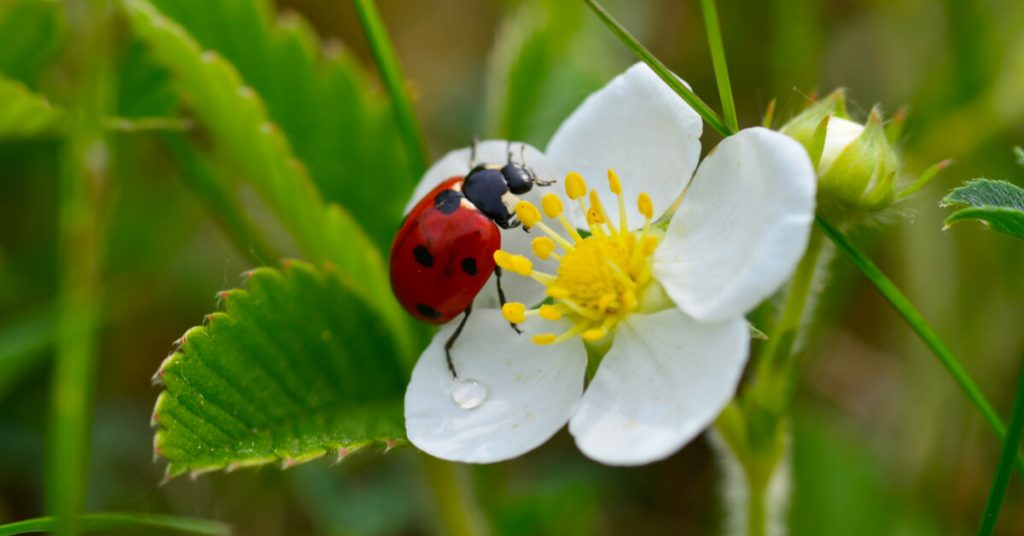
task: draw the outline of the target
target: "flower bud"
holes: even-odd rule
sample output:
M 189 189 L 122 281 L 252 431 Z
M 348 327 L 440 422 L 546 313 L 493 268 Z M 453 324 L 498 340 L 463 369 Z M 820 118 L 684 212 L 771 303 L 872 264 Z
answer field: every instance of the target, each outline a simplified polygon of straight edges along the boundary
M 834 221 L 849 221 L 863 219 L 887 208 L 895 201 L 900 162 L 887 137 L 881 114 L 877 109 L 873 110 L 867 123 L 863 125 L 850 120 L 846 113 L 844 94 L 839 89 L 826 98 L 814 104 L 796 116 L 780 129 L 782 133 L 789 135 L 805 146 L 819 175 L 818 210 Z

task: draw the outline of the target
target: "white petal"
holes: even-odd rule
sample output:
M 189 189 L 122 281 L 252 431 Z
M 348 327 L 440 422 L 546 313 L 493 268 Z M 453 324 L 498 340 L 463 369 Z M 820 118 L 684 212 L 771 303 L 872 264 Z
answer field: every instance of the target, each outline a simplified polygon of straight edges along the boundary
M 677 309 L 672 308 L 649 315 L 632 315 L 617 331 L 614 343 L 604 358 L 570 422 L 569 428 L 579 448 L 590 458 L 611 465 L 635 465 L 648 463 L 668 457 L 709 426 L 733 396 L 748 355 L 749 335 L 745 321 L 739 318 L 722 323 L 708 324 L 696 322 Z
M 618 208 L 607 182 L 607 169 L 614 169 L 620 177 L 626 201 L 628 222 L 633 229 L 643 226 L 643 218 L 635 205 L 640 192 L 647 192 L 653 200 L 656 218 L 665 212 L 684 190 L 691 177 L 699 159 L 702 122 L 698 114 L 677 95 L 645 64 L 637 63 L 601 89 L 588 97 L 559 128 L 548 145 L 546 153 L 551 161 L 563 174 L 574 171 L 582 174 L 588 185 L 598 191 L 613 223 L 618 226 Z M 575 221 L 586 221 L 578 213 Z
M 412 197 L 405 207 L 404 213 L 408 213 L 417 202 L 439 184 L 454 176 L 464 176 L 468 173 L 471 149 L 467 147 L 449 152 L 429 168 L 415 190 Z M 559 179 L 559 184 L 550 188 L 538 187 L 521 197 L 538 205 L 542 194 L 552 191 L 562 196 L 564 192 L 560 179 L 546 157 L 534 147 L 518 142 L 512 142 L 513 160 L 520 163 L 520 147 L 526 147 L 521 159 L 543 180 Z M 531 279 L 509 274 L 501 278 L 508 300 L 534 305 L 544 298 L 544 288 Z M 532 257 L 530 242 L 538 233 L 526 233 L 522 228 L 502 230 L 502 248 L 511 252 Z M 486 140 L 479 143 L 476 157 L 478 163 L 505 163 L 508 159 L 509 142 L 502 140 Z M 481 291 L 473 305 L 478 309 L 495 308 L 499 305 L 494 276 Z M 553 273 L 557 270 L 557 265 L 553 260 L 543 261 L 533 259 L 536 269 Z
M 447 368 L 443 346 L 457 324 L 454 320 L 439 331 L 416 365 L 405 398 L 406 429 L 410 441 L 419 448 L 436 457 L 454 461 L 474 463 L 491 463 L 516 457 L 542 444 L 566 423 L 581 395 L 586 364 L 586 352 L 578 338 L 558 345 L 539 346 L 531 342 L 531 332 L 552 328 L 554 324 L 534 318 L 523 326 L 527 329 L 522 335 L 516 335 L 498 311 L 484 310 L 472 314 L 451 353 L 460 379 L 455 380 Z M 486 388 L 487 396 L 480 406 L 465 410 L 453 400 L 452 390 L 468 380 L 476 380 Z
M 719 321 L 744 315 L 777 290 L 792 274 L 806 247 L 814 217 L 816 177 L 808 155 L 801 145 L 787 136 L 762 128 L 750 128 L 725 139 L 703 162 L 668 228 L 665 238 L 655 253 L 654 273 L 674 302 L 687 313 L 701 321 Z
M 846 119 L 833 116 L 829 120 L 826 130 L 826 135 L 818 167 L 819 172 L 823 174 L 829 169 L 845 148 L 863 133 L 865 126 Z

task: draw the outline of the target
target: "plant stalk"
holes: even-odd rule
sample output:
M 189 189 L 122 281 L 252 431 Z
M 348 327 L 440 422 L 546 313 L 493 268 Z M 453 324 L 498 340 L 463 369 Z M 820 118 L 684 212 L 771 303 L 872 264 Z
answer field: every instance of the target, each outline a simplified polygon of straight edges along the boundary
M 993 532 L 1012 472 L 1015 455 L 1019 450 L 1024 432 L 1024 367 L 1021 367 L 1014 405 L 1011 414 L 1010 425 L 998 464 L 996 473 L 984 511 L 978 533 L 981 536 L 989 535 Z
M 423 453 L 419 453 L 424 474 L 436 504 L 443 534 L 451 536 L 476 536 L 488 533 L 481 511 L 477 503 L 464 467 L 454 463 L 435 458 Z
M 418 179 L 426 169 L 426 153 L 424 140 L 412 105 L 410 96 L 390 37 L 373 0 L 353 0 L 355 7 L 368 40 L 374 58 L 390 98 L 398 128 L 405 143 L 414 181 Z
M 942 341 L 922 316 L 895 284 L 884 275 L 876 265 L 837 228 L 832 225 L 819 215 L 815 218 L 817 225 L 877 289 L 939 360 L 956 382 L 968 399 L 979 411 L 1003 443 L 1006 439 L 1006 427 L 1000 417 L 960 362 Z M 1019 448 L 1015 448 L 1018 467 L 1024 470 L 1024 457 L 1020 456 Z
M 715 0 L 701 0 L 701 7 L 715 75 L 720 97 L 725 124 L 735 132 L 739 130 L 736 108 L 735 106 L 720 27 Z
M 583 0 L 613 33 L 642 61 L 646 64 L 672 89 L 702 117 L 706 123 L 724 137 L 734 134 L 736 130 L 726 125 L 717 114 L 633 36 L 595 0 Z

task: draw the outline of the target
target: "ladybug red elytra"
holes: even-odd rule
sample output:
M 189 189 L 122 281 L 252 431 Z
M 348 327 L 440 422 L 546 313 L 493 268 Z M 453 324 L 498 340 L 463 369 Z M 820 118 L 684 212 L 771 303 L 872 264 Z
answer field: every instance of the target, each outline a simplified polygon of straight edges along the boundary
M 493 272 L 496 276 L 499 301 L 504 306 L 505 297 L 501 287 L 501 269 L 495 265 L 494 254 L 501 246 L 500 229 L 510 229 L 520 225 L 514 210 L 520 196 L 530 191 L 534 185 L 547 186 L 555 182 L 538 179 L 523 160 L 524 149 L 518 164 L 513 162 L 510 143 L 506 164 L 480 164 L 476 162 L 476 141 L 470 159 L 470 171 L 467 175 L 450 177 L 432 190 L 415 205 L 405 218 L 394 240 L 390 255 L 390 279 L 393 291 L 398 300 L 409 313 L 421 321 L 436 324 L 445 323 L 464 313 L 461 322 L 445 345 L 448 366 L 453 376 L 458 377 L 449 351 L 460 334 L 471 311 L 473 301 Z

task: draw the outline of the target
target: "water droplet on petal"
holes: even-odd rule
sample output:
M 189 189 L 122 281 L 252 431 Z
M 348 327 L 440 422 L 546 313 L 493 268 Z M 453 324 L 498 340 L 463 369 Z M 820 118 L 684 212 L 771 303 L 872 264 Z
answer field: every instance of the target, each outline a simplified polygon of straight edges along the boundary
M 477 380 L 469 379 L 461 379 L 455 381 L 451 393 L 452 399 L 460 408 L 470 410 L 478 407 L 487 399 L 488 391 L 487 386 Z

